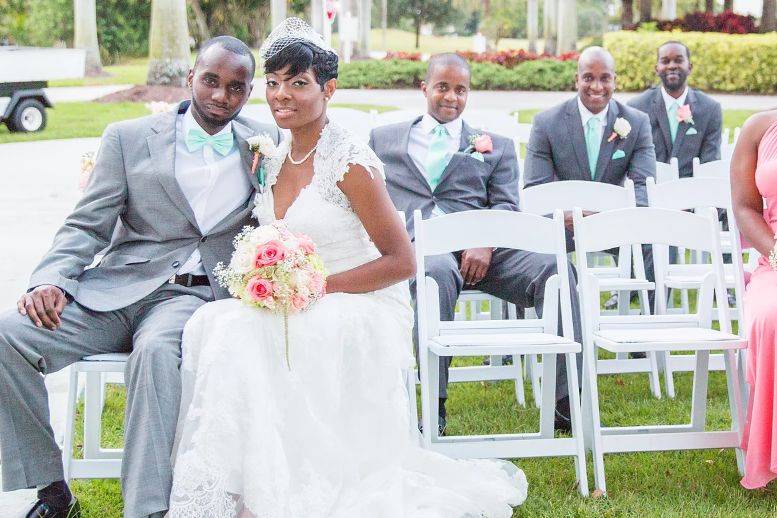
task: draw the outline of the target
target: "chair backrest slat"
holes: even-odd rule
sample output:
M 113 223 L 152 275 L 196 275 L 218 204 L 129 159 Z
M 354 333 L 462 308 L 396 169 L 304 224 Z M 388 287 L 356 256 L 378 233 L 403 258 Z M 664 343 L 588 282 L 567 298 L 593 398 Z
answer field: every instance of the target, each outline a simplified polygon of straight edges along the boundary
M 632 207 L 636 205 L 634 193 L 633 182 L 627 179 L 623 187 L 606 183 L 574 180 L 551 182 L 523 189 L 520 196 L 520 205 L 523 212 L 540 215 L 552 214 L 556 209 L 571 210 L 575 207 L 579 207 L 585 210 L 599 212 L 628 207 Z

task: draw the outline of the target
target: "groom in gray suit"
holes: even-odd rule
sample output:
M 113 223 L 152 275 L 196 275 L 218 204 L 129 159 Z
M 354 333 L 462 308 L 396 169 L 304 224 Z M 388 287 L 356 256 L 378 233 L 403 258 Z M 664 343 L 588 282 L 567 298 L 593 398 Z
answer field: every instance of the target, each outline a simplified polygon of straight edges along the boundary
M 35 270 L 16 310 L 0 313 L 0 442 L 4 491 L 38 487 L 38 499 L 28 517 L 76 517 L 79 507 L 64 480 L 62 459 L 50 423 L 44 376 L 92 354 L 130 352 L 125 373 L 127 397 L 122 485 L 125 517 L 161 516 L 167 508 L 172 479 L 171 456 L 180 399 L 181 334 L 186 321 L 200 305 L 229 294 L 215 282 L 212 271 L 217 262 L 229 260 L 234 235 L 250 221 L 253 194 L 258 185 L 250 170 L 252 157 L 245 139 L 264 131 L 278 141 L 278 129 L 235 118 L 249 97 L 256 63 L 247 46 L 235 38 L 224 36 L 205 42 L 188 77 L 192 100 L 181 103 L 175 111 L 109 125 L 104 133 L 97 161 L 83 196 L 55 237 L 52 247 Z M 97 268 L 86 269 L 101 250 L 105 253 Z
M 680 177 L 691 177 L 693 172 L 693 158 L 698 157 L 702 163 L 720 159 L 722 120 L 722 111 L 719 103 L 700 91 L 688 87 L 687 80 L 692 71 L 690 52 L 687 46 L 679 42 L 670 41 L 658 47 L 657 56 L 656 73 L 662 82 L 661 86 L 649 89 L 630 101 L 629 105 L 640 110 L 649 116 L 657 161 L 667 163 L 674 157 L 678 158 Z
M 467 61 L 455 54 L 439 54 L 430 59 L 422 90 L 427 100 L 427 114 L 410 121 L 374 129 L 370 137 L 370 145 L 385 165 L 388 191 L 396 207 L 406 213 L 409 234 L 413 235 L 413 210 L 420 209 L 424 217 L 467 210 L 487 209 L 518 210 L 518 166 L 513 141 L 495 134 L 478 132 L 461 119 L 470 86 L 470 69 Z M 456 301 L 463 287 L 480 290 L 523 307 L 534 307 L 542 313 L 545 281 L 556 272 L 555 257 L 508 249 L 480 248 L 426 258 L 426 273 L 436 280 L 440 288 L 440 307 L 442 320 L 453 320 Z M 557 427 L 568 431 L 568 403 L 565 364 L 561 361 L 557 381 L 557 399 L 561 400 L 557 417 Z M 451 357 L 441 359 L 439 414 L 442 432 L 445 425 L 448 371 Z M 579 340 L 580 329 L 577 298 L 572 296 L 575 333 Z

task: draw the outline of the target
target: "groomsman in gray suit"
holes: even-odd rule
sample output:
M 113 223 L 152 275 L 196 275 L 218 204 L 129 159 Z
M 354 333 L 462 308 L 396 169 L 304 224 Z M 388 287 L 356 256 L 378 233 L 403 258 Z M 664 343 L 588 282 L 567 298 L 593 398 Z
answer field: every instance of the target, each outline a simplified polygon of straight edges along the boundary
M 722 123 L 722 111 L 719 103 L 700 91 L 688 87 L 687 80 L 692 71 L 692 66 L 689 49 L 683 43 L 670 41 L 658 47 L 657 56 L 656 73 L 661 81 L 661 86 L 651 88 L 630 101 L 629 105 L 640 110 L 649 116 L 656 156 L 659 162 L 669 163 L 674 156 L 678 159 L 680 177 L 691 177 L 693 157 L 698 157 L 702 163 L 720 159 L 720 154 Z
M 439 54 L 430 59 L 426 76 L 421 88 L 427 100 L 427 114 L 413 120 L 374 129 L 370 138 L 370 145 L 385 165 L 389 193 L 396 207 L 406 213 L 409 234 L 413 235 L 413 210 L 420 209 L 425 217 L 460 211 L 484 209 L 518 210 L 518 167 L 513 141 L 502 136 L 476 131 L 460 117 L 466 105 L 471 76 L 468 62 L 456 54 Z M 440 286 L 440 307 L 442 320 L 452 320 L 458 295 L 464 287 L 480 290 L 523 307 L 535 307 L 541 315 L 546 280 L 555 273 L 555 257 L 505 249 L 480 248 L 426 258 L 426 274 L 432 276 Z M 557 427 L 569 431 L 566 371 L 561 361 L 557 381 L 558 414 Z M 440 398 L 441 433 L 445 425 L 448 371 L 451 358 L 441 358 Z M 578 299 L 573 296 L 576 337 L 580 334 Z
M 279 140 L 277 128 L 235 118 L 248 99 L 255 68 L 254 58 L 247 46 L 235 38 L 224 36 L 205 42 L 188 77 L 193 101 L 183 102 L 172 112 L 111 124 L 104 133 L 97 161 L 83 196 L 54 238 L 54 244 L 32 275 L 27 292 L 19 300 L 17 309 L 0 313 L 0 442 L 4 491 L 38 487 L 38 499 L 27 516 L 52 518 L 78 516 L 79 506 L 65 482 L 60 451 L 51 428 L 44 376 L 92 354 L 130 352 L 125 374 L 127 397 L 122 485 L 125 517 L 162 516 L 167 508 L 172 481 L 171 456 L 180 400 L 181 331 L 189 317 L 202 303 L 229 296 L 214 280 L 212 271 L 217 262 L 230 260 L 233 236 L 249 222 L 257 179 L 250 174 L 252 158 L 246 139 L 262 131 Z M 86 269 L 101 250 L 105 253 L 98 267 Z

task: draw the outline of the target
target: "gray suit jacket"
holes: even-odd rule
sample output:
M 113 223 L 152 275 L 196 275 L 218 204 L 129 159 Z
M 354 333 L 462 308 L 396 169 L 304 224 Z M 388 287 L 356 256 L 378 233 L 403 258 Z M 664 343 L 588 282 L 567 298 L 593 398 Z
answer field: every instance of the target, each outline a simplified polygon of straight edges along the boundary
M 232 239 L 244 225 L 249 225 L 254 193 L 205 235 L 200 232 L 192 210 L 175 178 L 176 113 L 168 113 L 110 124 L 104 132 L 96 164 L 83 196 L 55 236 L 53 245 L 31 276 L 29 288 L 45 284 L 57 285 L 81 304 L 95 311 L 108 311 L 123 308 L 143 298 L 165 283 L 198 247 L 216 299 L 229 295 L 214 279 L 212 271 L 218 261 L 229 261 L 233 248 Z M 278 128 L 239 118 L 233 121 L 233 133 L 247 174 L 253 160 L 245 139 L 261 132 L 267 132 L 278 142 Z M 104 255 L 98 267 L 88 269 L 96 254 L 104 250 Z M 178 113 L 188 108 L 188 100 L 179 105 Z M 252 178 L 253 186 L 257 187 L 256 179 Z
M 681 177 L 692 177 L 692 162 L 694 157 L 699 157 L 702 163 L 720 159 L 722 120 L 722 112 L 720 104 L 704 93 L 689 88 L 685 102 L 690 106 L 694 122 L 693 126 L 684 122 L 680 122 L 674 144 L 672 143 L 665 103 L 659 86 L 646 91 L 629 101 L 627 104 L 649 115 L 657 161 L 668 163 L 673 157 L 677 157 Z
M 576 97 L 539 114 L 534 118 L 525 161 L 525 188 L 557 180 L 592 180 L 589 168 L 583 128 Z M 607 123 L 603 132 L 601 145 L 593 181 L 622 185 L 628 176 L 634 183 L 638 205 L 647 205 L 646 178 L 655 176 L 656 162 L 648 117 L 643 113 L 611 99 L 608 109 Z M 616 138 L 608 143 L 616 118 L 625 118 L 631 126 L 631 131 L 626 138 Z
M 371 132 L 369 144 L 384 164 L 388 191 L 397 209 L 405 212 L 409 234 L 413 236 L 412 214 L 415 209 L 420 209 L 425 219 L 429 217 L 436 204 L 443 212 L 448 213 L 477 209 L 491 209 L 518 210 L 518 165 L 513 143 L 510 139 L 490 133 L 493 143 L 493 152 L 485 153 L 483 163 L 464 151 L 469 145 L 470 136 L 480 134 L 464 121 L 459 151 L 454 154 L 443 173 L 437 187 L 432 190 L 423 172 L 419 171 L 408 152 L 410 128 L 422 118 L 418 117 L 414 120 L 376 128 Z

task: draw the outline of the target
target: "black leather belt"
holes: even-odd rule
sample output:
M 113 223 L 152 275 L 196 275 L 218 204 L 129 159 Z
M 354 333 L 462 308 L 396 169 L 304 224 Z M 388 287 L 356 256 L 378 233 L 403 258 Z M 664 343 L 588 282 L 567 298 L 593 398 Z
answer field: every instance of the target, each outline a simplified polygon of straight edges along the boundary
M 210 285 L 208 277 L 205 275 L 197 275 L 185 274 L 183 275 L 175 275 L 171 277 L 168 281 L 169 284 L 176 284 L 188 287 Z

